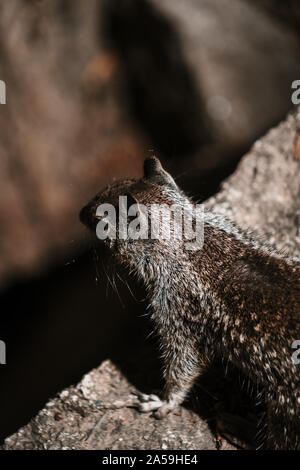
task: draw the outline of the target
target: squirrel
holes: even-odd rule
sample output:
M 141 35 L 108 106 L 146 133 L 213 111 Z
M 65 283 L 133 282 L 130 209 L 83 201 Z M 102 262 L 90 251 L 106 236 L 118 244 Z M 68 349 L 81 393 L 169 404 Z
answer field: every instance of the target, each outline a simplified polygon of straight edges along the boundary
M 183 240 L 151 239 L 109 239 L 103 240 L 118 261 L 130 267 L 145 284 L 152 318 L 160 340 L 164 370 L 165 387 L 163 400 L 155 395 L 141 395 L 139 409 L 143 412 L 154 411 L 157 417 L 161 418 L 182 404 L 197 378 L 205 371 L 216 357 L 225 358 L 264 390 L 267 409 L 263 449 L 300 449 L 300 366 L 293 361 L 293 343 L 300 339 L 300 264 L 277 251 L 252 233 L 242 229 L 225 217 L 205 209 L 203 215 L 203 246 L 195 250 L 188 250 Z M 151 211 L 151 204 L 178 205 L 187 210 L 196 205 L 179 188 L 172 177 L 162 166 L 157 157 L 150 157 L 144 161 L 144 176 L 140 179 L 124 179 L 116 181 L 99 192 L 80 212 L 80 220 L 94 231 L 101 217 L 97 216 L 97 206 L 108 202 L 119 210 L 119 196 L 126 195 L 132 203 L 145 206 Z

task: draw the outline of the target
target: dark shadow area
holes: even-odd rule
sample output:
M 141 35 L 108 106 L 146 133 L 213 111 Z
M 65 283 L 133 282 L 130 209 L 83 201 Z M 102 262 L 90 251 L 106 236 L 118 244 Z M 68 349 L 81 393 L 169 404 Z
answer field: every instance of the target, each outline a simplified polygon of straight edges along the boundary
M 100 8 L 101 28 L 101 41 L 103 32 L 107 47 L 116 54 L 120 63 L 122 72 L 122 88 L 126 97 L 128 108 L 136 122 L 150 138 L 154 151 L 158 151 L 168 157 L 178 158 L 195 153 L 202 145 L 210 143 L 212 139 L 207 121 L 204 102 L 201 92 L 184 55 L 178 33 L 171 20 L 162 11 L 158 11 L 155 6 L 146 0 L 137 1 L 131 0 L 110 0 L 104 1 Z
M 205 159 L 214 158 L 213 156 L 216 152 L 224 157 L 220 159 L 223 163 L 216 166 L 212 165 L 212 168 L 201 169 L 195 161 L 191 160 L 187 166 L 185 159 L 175 164 L 170 161 L 166 167 L 173 176 L 179 186 L 197 202 L 203 202 L 217 193 L 220 189 L 222 182 L 232 174 L 233 174 L 242 156 L 249 150 L 249 146 L 241 146 L 243 147 L 216 149 L 208 152 L 207 156 L 202 157 Z

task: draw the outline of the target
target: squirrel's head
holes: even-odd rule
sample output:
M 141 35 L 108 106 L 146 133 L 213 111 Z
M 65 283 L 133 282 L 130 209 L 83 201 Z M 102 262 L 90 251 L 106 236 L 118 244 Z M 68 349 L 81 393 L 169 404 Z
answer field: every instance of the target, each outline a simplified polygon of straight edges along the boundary
M 80 212 L 80 220 L 96 233 L 98 238 L 109 247 L 114 254 L 123 261 L 130 261 L 134 257 L 148 258 L 154 255 L 160 256 L 167 252 L 177 249 L 181 246 L 182 241 L 178 235 L 180 230 L 181 219 L 179 219 L 179 211 L 188 210 L 194 206 L 178 187 L 170 174 L 164 170 L 159 160 L 155 156 L 144 160 L 144 176 L 140 179 L 125 179 L 119 180 L 107 186 L 96 195 Z M 176 226 L 175 220 L 179 221 Z

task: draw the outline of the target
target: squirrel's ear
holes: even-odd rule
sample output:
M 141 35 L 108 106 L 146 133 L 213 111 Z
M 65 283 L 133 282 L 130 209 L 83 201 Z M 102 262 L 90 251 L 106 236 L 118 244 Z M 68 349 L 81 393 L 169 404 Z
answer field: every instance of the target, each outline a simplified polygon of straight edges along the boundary
M 170 174 L 164 170 L 159 159 L 155 157 L 150 157 L 144 160 L 144 178 L 154 182 L 154 183 L 162 185 L 170 185 L 177 188 L 176 184 L 174 180 Z

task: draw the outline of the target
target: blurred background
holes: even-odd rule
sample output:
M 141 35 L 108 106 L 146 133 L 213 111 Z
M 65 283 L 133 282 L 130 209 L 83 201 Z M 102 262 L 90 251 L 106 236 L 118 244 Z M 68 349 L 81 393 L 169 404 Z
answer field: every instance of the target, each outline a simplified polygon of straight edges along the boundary
M 13 432 L 37 413 L 50 396 L 80 379 L 83 374 L 107 357 L 112 358 L 140 388 L 154 387 L 151 373 L 140 383 L 144 368 L 142 358 L 151 356 L 155 344 L 146 338 L 151 327 L 143 316 L 145 306 L 143 289 L 122 273 L 112 279 L 92 236 L 79 224 L 78 211 L 104 185 L 115 178 L 141 175 L 143 158 L 153 154 L 160 157 L 185 191 L 202 201 L 217 192 L 221 182 L 234 171 L 239 160 L 257 138 L 282 119 L 291 108 L 291 82 L 300 78 L 300 8 L 298 0 L 279 1 L 275 0 L 68 0 L 11 0 L 0 4 L 0 79 L 6 83 L 6 103 L 0 106 L 0 339 L 7 344 L 7 365 L 0 365 L 0 440 Z

